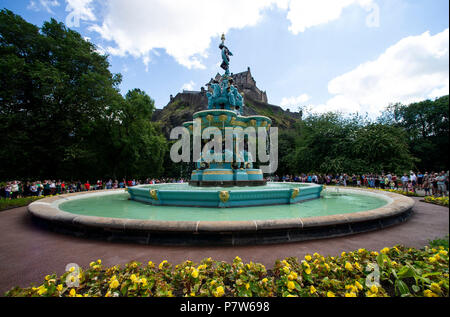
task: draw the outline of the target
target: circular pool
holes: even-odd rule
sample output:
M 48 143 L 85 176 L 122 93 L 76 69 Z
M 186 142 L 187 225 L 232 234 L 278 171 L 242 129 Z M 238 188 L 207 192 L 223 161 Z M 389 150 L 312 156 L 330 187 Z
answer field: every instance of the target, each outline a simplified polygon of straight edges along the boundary
M 129 199 L 130 195 L 124 190 L 100 191 L 70 194 L 41 199 L 29 205 L 28 209 L 38 223 L 57 231 L 90 237 L 106 238 L 110 240 L 133 240 L 141 243 L 174 244 L 252 244 L 288 242 L 339 236 L 374 230 L 403 222 L 411 215 L 411 209 L 414 204 L 412 199 L 404 196 L 383 191 L 328 187 L 322 191 L 319 199 L 308 200 L 293 204 L 228 208 L 161 206 L 147 204 Z M 191 188 L 184 184 L 166 184 L 169 189 Z M 302 186 L 288 183 L 284 186 Z M 269 189 L 276 190 L 279 185 L 275 185 Z

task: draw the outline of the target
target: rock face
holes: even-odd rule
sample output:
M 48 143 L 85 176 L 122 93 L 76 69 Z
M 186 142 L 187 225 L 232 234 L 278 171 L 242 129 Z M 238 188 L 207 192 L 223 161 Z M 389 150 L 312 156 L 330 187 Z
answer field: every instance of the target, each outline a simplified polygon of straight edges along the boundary
M 267 103 L 267 95 L 265 91 L 261 91 L 256 85 L 256 82 L 252 76 L 249 67 L 247 71 L 230 75 L 233 79 L 233 83 L 244 97 L 245 106 L 244 107 L 244 116 L 253 115 L 263 115 L 272 119 L 272 127 L 286 128 L 291 128 L 296 121 L 301 120 L 302 114 L 297 112 L 284 111 L 281 107 Z M 174 97 L 171 94 L 169 103 L 162 109 L 156 109 L 151 120 L 160 122 L 163 131 L 166 136 L 169 136 L 171 129 L 177 126 L 181 126 L 183 122 L 191 121 L 193 113 L 207 109 L 208 102 L 206 94 L 207 90 L 202 87 L 200 91 L 187 91 L 185 90 Z M 213 78 L 205 85 L 209 88 L 214 79 Z M 216 79 L 221 76 L 217 74 Z

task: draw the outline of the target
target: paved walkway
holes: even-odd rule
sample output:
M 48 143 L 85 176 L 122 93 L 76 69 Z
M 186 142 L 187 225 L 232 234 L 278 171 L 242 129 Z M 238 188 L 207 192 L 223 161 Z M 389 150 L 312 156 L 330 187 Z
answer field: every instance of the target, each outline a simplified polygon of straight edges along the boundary
M 197 262 L 206 257 L 211 257 L 215 260 L 231 262 L 235 256 L 239 256 L 246 262 L 252 261 L 264 264 L 267 268 L 271 268 L 276 260 L 291 256 L 303 258 L 305 254 L 317 252 L 323 255 L 335 256 L 344 251 L 352 251 L 361 248 L 376 250 L 397 244 L 420 248 L 435 238 L 441 238 L 449 234 L 449 208 L 420 202 L 420 198 L 416 198 L 413 216 L 405 223 L 381 230 L 344 237 L 275 245 L 206 247 L 186 246 L 154 246 L 91 240 L 50 232 L 33 225 L 25 207 L 0 212 L 0 296 L 14 286 L 28 287 L 31 283 L 39 284 L 45 275 L 51 273 L 62 274 L 67 263 L 76 263 L 85 269 L 92 260 L 102 259 L 103 265 L 110 266 L 118 264 L 122 265 L 134 260 L 146 263 L 149 259 L 158 264 L 164 259 L 174 264 L 178 264 L 188 259 Z

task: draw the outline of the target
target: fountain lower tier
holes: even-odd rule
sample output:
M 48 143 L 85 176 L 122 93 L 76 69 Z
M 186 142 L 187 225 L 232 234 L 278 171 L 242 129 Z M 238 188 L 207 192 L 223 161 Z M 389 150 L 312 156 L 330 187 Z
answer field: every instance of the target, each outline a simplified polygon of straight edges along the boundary
M 219 208 L 257 206 L 288 204 L 293 204 L 308 200 L 320 198 L 320 194 L 323 186 L 314 184 L 305 184 L 297 185 L 280 183 L 275 187 L 271 186 L 241 187 L 196 187 L 185 184 L 175 184 L 171 186 L 149 185 L 130 187 L 127 189 L 131 199 L 137 201 L 153 205 L 183 206 L 198 207 L 215 207 Z

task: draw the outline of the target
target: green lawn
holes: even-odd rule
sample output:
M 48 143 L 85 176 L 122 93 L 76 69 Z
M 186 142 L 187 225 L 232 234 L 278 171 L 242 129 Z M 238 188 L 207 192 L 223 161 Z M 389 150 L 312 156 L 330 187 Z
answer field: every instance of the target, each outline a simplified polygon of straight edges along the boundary
M 0 211 L 18 207 L 25 206 L 32 202 L 41 198 L 43 198 L 43 196 L 39 197 L 33 196 L 34 197 L 30 197 L 11 199 L 7 199 L 1 198 L 0 201 Z

